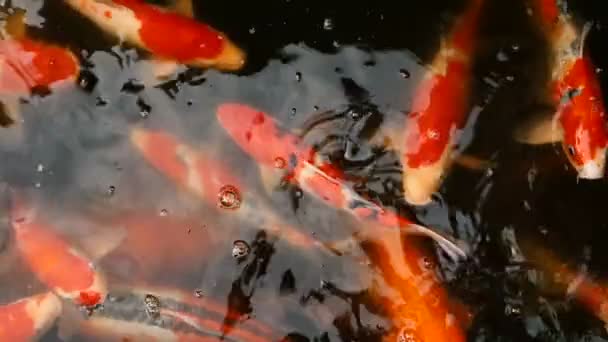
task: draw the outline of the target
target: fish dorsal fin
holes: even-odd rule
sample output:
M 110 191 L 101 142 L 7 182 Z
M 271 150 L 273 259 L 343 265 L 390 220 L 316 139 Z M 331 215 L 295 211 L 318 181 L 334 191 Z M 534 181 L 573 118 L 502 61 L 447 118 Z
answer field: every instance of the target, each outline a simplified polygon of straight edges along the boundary
M 6 19 L 5 28 L 6 33 L 12 37 L 12 38 L 17 39 L 25 37 L 27 29 L 25 23 L 25 15 L 26 11 L 22 9 L 16 8 L 13 13 L 9 15 Z
M 192 18 L 194 17 L 193 5 L 192 0 L 173 0 L 173 4 L 171 7 L 172 10 L 177 13 L 187 17 Z

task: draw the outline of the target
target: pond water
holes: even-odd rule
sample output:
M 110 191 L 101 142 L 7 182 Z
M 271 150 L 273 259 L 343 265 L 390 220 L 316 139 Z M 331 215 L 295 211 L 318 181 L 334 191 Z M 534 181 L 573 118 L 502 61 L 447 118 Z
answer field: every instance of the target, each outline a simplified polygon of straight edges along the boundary
M 551 261 L 538 250 L 549 250 L 565 265 L 580 270 L 599 283 L 606 279 L 608 224 L 604 211 L 608 188 L 606 180 L 579 180 L 559 145 L 527 146 L 512 139 L 518 124 L 534 111 L 533 101 L 546 82 L 543 40 L 529 18 L 524 1 L 487 1 L 480 24 L 470 112 L 457 145 L 457 151 L 491 163 L 480 169 L 453 166 L 429 205 L 413 206 L 404 202 L 399 154 L 380 143 L 404 126 L 416 88 L 455 17 L 466 7 L 466 1 L 378 1 L 355 6 L 350 1 L 320 2 L 290 0 L 249 3 L 194 1 L 195 18 L 220 30 L 248 54 L 244 68 L 237 72 L 181 67 L 167 78 L 150 85 L 151 55 L 107 35 L 60 0 L 14 0 L 1 3 L 2 18 L 16 9 L 24 9 L 28 36 L 65 46 L 78 56 L 81 69 L 77 82 L 52 92 L 23 96 L 17 104 L 23 123 L 0 129 L 0 185 L 26 195 L 49 227 L 91 257 L 118 296 L 87 314 L 104 318 L 115 312 L 113 325 L 139 322 L 142 327 L 159 323 L 145 315 L 147 301 L 129 299 L 136 291 L 120 294 L 121 286 L 140 289 L 155 287 L 180 291 L 182 300 L 156 294 L 161 309 L 182 311 L 195 306 L 210 323 L 199 336 L 222 336 L 231 341 L 257 340 L 243 330 L 262 336 L 261 328 L 249 327 L 261 322 L 271 331 L 261 341 L 426 341 L 421 335 L 403 330 L 409 319 L 396 318 L 390 304 L 410 305 L 391 275 L 400 269 L 386 264 L 387 254 L 414 254 L 424 271 L 438 276 L 438 284 L 461 310 L 452 310 L 469 341 L 608 341 L 606 325 L 560 285 Z M 299 245 L 268 230 L 268 222 L 279 222 L 312 241 L 340 242 L 367 228 L 346 212 L 326 205 L 295 185 L 277 186 L 268 191 L 259 165 L 224 131 L 215 113 L 223 103 L 241 103 L 269 114 L 286 134 L 298 135 L 341 169 L 358 195 L 468 245 L 468 258 L 454 261 L 429 238 L 402 234 L 402 251 L 394 251 L 395 231 L 382 228 L 348 246 L 347 253 L 335 253 L 318 245 Z M 203 169 L 224 167 L 238 182 L 230 195 L 221 198 L 230 209 L 206 202 L 182 188 L 148 162 L 131 141 L 133 129 L 159 130 L 210 156 Z M 7 190 L 2 191 L 0 243 L 0 304 L 46 291 L 15 246 Z M 603 43 L 608 17 L 602 16 L 601 1 L 571 1 L 568 9 L 578 17 L 594 24 L 587 42 L 602 88 L 608 90 L 608 47 Z M 64 313 L 43 336 L 41 341 L 86 341 L 93 338 L 75 328 L 82 311 L 64 304 Z

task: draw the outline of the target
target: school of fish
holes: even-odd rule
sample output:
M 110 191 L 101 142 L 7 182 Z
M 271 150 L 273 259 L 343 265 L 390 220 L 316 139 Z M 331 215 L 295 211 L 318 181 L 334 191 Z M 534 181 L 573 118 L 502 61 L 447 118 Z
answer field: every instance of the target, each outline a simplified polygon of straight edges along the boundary
M 469 257 L 471 248 L 448 233 L 435 229 L 359 194 L 339 168 L 319 156 L 318 151 L 277 122 L 272 114 L 244 103 L 226 102 L 215 108 L 216 119 L 226 136 L 257 165 L 265 193 L 249 186 L 235 174 L 229 162 L 209 149 L 162 131 L 132 127 L 129 138 L 138 159 L 174 185 L 177 191 L 193 196 L 215 216 L 263 228 L 272 239 L 282 239 L 301 253 L 348 253 L 349 241 L 322 241 L 299 230 L 298 225 L 274 210 L 265 196 L 284 185 L 293 186 L 331 209 L 349 215 L 359 227 L 351 239 L 375 239 L 385 251 L 378 265 L 388 286 L 395 289 L 394 305 L 383 303 L 395 329 L 385 340 L 408 341 L 414 337 L 425 342 L 466 341 L 466 309 L 453 309 L 456 302 L 433 273 L 417 264 L 425 252 L 407 238 L 413 234 L 433 240 L 445 254 L 456 262 Z M 1 184 L 2 197 L 8 199 L 10 235 L 15 252 L 47 291 L 0 304 L 0 341 L 33 341 L 43 336 L 74 308 L 84 311 L 63 336 L 67 340 L 75 336 L 114 341 L 209 341 L 222 338 L 231 341 L 288 341 L 280 326 L 250 318 L 230 330 L 225 322 L 234 313 L 211 298 L 196 298 L 182 290 L 149 284 L 144 280 L 153 272 L 187 273 L 186 259 L 196 267 L 205 263 L 200 246 L 214 247 L 216 241 L 206 233 L 150 239 L 159 225 L 146 213 L 136 213 L 120 220 L 121 229 L 110 237 L 102 236 L 87 244 L 63 235 L 44 214 L 44 204 L 17 185 Z M 400 156 L 402 170 L 403 198 L 411 207 L 430 204 L 454 162 L 460 158 L 454 148 L 471 108 L 471 91 L 480 23 L 486 3 L 482 0 L 469 0 L 461 15 L 456 18 L 416 88 L 411 109 L 393 147 Z M 584 46 L 589 27 L 577 27 L 556 0 L 533 0 L 534 19 L 548 41 L 551 79 L 547 81 L 546 101 L 553 113 L 514 132 L 514 139 L 529 144 L 561 143 L 567 159 L 581 179 L 604 178 L 608 134 L 601 91 L 593 63 Z M 236 72 L 246 64 L 246 53 L 221 32 L 194 18 L 190 2 L 177 0 L 174 6 L 162 7 L 139 0 L 63 0 L 72 10 L 124 44 L 134 46 L 149 53 L 158 77 L 166 77 L 180 65 Z M 65 92 L 76 83 L 80 70 L 80 61 L 69 48 L 29 38 L 21 9 L 6 14 L 0 38 L 0 134 L 22 139 L 26 133 L 20 123 L 19 99 L 42 89 Z M 568 293 L 578 299 L 590 312 L 608 324 L 608 299 L 602 286 L 573 271 L 567 269 Z M 141 266 L 130 284 L 113 284 L 103 271 L 104 261 L 116 254 L 127 254 Z M 164 304 L 146 319 L 138 316 L 138 306 L 154 306 L 156 302 Z M 538 248 L 548 270 L 559 268 L 556 257 Z M 153 253 L 165 253 L 172 265 L 165 265 L 147 256 Z M 183 227 L 189 218 L 176 218 L 167 225 Z M 109 301 L 118 297 L 123 299 L 111 306 Z

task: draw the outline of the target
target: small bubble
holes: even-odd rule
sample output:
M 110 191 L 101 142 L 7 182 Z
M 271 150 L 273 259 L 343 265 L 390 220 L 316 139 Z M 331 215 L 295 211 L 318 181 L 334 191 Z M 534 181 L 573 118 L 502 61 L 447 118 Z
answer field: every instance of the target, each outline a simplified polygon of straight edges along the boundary
M 300 72 L 296 72 L 296 81 L 299 82 L 301 81 L 302 77 L 302 73 Z
M 116 190 L 115 186 L 111 185 L 110 185 L 107 190 L 108 195 L 112 196 L 112 194 L 113 196 Z
M 159 215 L 163 217 L 169 216 L 168 215 L 168 210 L 166 209 L 161 209 Z
M 315 105 L 314 107 L 313 105 L 313 110 L 316 111 L 318 111 L 320 109 L 319 106 Z
M 517 316 L 521 314 L 521 308 L 518 306 L 510 304 L 506 304 L 505 307 L 505 314 L 508 316 Z
M 159 299 L 155 296 L 150 294 L 146 294 L 144 298 L 144 302 L 146 307 L 146 311 L 149 316 L 153 318 L 158 318 L 160 315 L 160 308 L 161 304 Z
M 236 209 L 240 207 L 241 200 L 241 196 L 239 190 L 235 187 L 231 185 L 224 185 L 220 190 L 218 196 L 218 206 L 223 209 Z
M 362 114 L 358 111 L 354 110 L 350 110 L 348 113 L 348 116 L 353 120 L 359 120 L 362 116 Z
M 334 28 L 334 24 L 332 19 L 330 18 L 325 18 L 323 22 L 323 29 L 326 30 L 332 30 Z
M 250 248 L 248 244 L 243 240 L 237 240 L 233 242 L 232 255 L 235 259 L 239 260 L 245 258 L 250 252 Z
M 197 289 L 194 291 L 194 295 L 198 298 L 202 298 L 204 295 L 202 290 L 201 289 Z
M 285 168 L 287 163 L 286 162 L 282 157 L 276 157 L 274 160 L 274 167 L 280 169 L 281 169 Z
M 411 75 L 409 71 L 403 68 L 399 70 L 400 76 L 405 79 L 411 78 L 410 77 Z
M 519 52 L 520 46 L 517 44 L 513 44 L 511 47 L 513 51 L 517 52 L 518 50 Z
M 38 173 L 39 172 L 40 173 L 44 171 L 44 165 L 42 164 L 38 164 L 36 169 Z
M 514 81 L 515 78 L 513 77 L 515 76 L 509 75 L 507 77 L 506 75 L 506 80 L 510 82 Z
M 35 188 L 41 188 L 41 184 L 42 183 L 38 182 L 34 184 Z
M 255 27 L 251 27 L 249 30 L 250 35 L 251 34 L 255 34 L 256 30 Z
M 336 48 L 338 48 L 342 45 L 336 40 L 335 39 L 332 43 L 332 46 Z
M 290 112 L 291 116 L 294 116 L 296 113 L 296 108 L 291 108 Z
M 509 59 L 508 55 L 501 50 L 501 51 L 498 52 L 496 58 L 499 62 L 507 62 Z
M 599 67 L 596 67 L 595 72 L 599 74 L 600 73 L 604 70 L 603 69 Z
M 301 189 L 296 189 L 298 190 L 295 190 L 294 194 L 297 199 L 298 197 L 298 199 L 303 197 L 303 193 Z

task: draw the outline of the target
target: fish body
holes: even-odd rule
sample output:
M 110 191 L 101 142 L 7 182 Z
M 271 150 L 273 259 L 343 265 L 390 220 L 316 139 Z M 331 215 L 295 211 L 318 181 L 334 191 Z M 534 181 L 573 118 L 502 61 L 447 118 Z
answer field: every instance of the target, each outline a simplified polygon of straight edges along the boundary
M 102 303 L 106 295 L 106 284 L 104 276 L 96 270 L 91 260 L 80 251 L 70 245 L 55 232 L 52 226 L 40 220 L 36 208 L 30 206 L 18 195 L 14 194 L 12 199 L 11 220 L 17 248 L 24 259 L 35 275 L 56 294 L 63 298 L 73 300 L 76 304 L 91 307 Z
M 312 148 L 299 143 L 296 137 L 286 132 L 282 132 L 272 117 L 267 114 L 252 107 L 240 104 L 229 103 L 220 105 L 217 110 L 218 120 L 237 145 L 261 165 L 261 173 L 267 172 L 272 168 L 277 169 L 277 160 L 289 162 L 282 162 L 282 169 L 288 173 L 286 179 L 297 185 L 304 191 L 331 207 L 347 212 L 359 221 L 383 226 L 389 228 L 400 228 L 403 232 L 425 235 L 435 240 L 454 258 L 465 257 L 466 253 L 449 238 L 428 228 L 415 224 L 411 221 L 364 198 L 358 194 L 340 178 L 341 172 L 331 165 L 326 164 L 319 166 L 313 165 L 314 153 Z
M 456 132 L 465 122 L 469 100 L 472 69 L 472 56 L 476 47 L 476 32 L 482 9 L 483 0 L 472 0 L 470 6 L 453 27 L 449 40 L 444 43 L 432 63 L 430 69 L 423 78 L 416 90 L 411 112 L 407 118 L 402 153 L 404 197 L 410 204 L 423 205 L 431 202 L 431 195 L 438 190 L 442 177 L 451 163 L 451 153 Z
M 62 307 L 60 299 L 52 293 L 47 293 L 30 296 L 5 305 L 0 305 L 0 341 L 28 341 L 35 340 L 48 331 L 61 312 Z
M 70 6 L 104 30 L 120 39 L 150 52 L 160 59 L 172 61 L 196 67 L 212 67 L 224 70 L 239 70 L 245 62 L 245 56 L 242 50 L 235 46 L 226 36 L 207 25 L 179 13 L 163 9 L 140 0 L 65 0 Z
M 237 198 L 238 204 L 235 208 L 227 208 L 223 210 L 229 210 L 242 220 L 267 229 L 274 235 L 279 234 L 291 244 L 301 247 L 312 247 L 317 245 L 316 241 L 300 232 L 294 227 L 287 225 L 259 200 L 254 201 L 240 180 L 234 176 L 230 168 L 219 160 L 209 155 L 202 150 L 196 150 L 190 146 L 183 143 L 170 134 L 162 132 L 139 129 L 134 129 L 131 134 L 131 140 L 147 162 L 180 187 L 195 195 L 210 207 L 221 208 L 220 198 L 225 189 L 233 189 Z
M 601 90 L 593 62 L 585 52 L 585 40 L 590 28 L 587 24 L 581 29 L 576 28 L 566 14 L 558 7 L 557 0 L 537 0 L 535 4 L 538 11 L 541 29 L 549 40 L 551 51 L 551 63 L 550 100 L 555 108 L 555 114 L 528 129 L 519 140 L 532 143 L 547 143 L 560 142 L 571 164 L 578 173 L 579 178 L 596 179 L 604 177 L 606 150 L 608 146 L 608 133 L 605 120 L 605 107 Z

